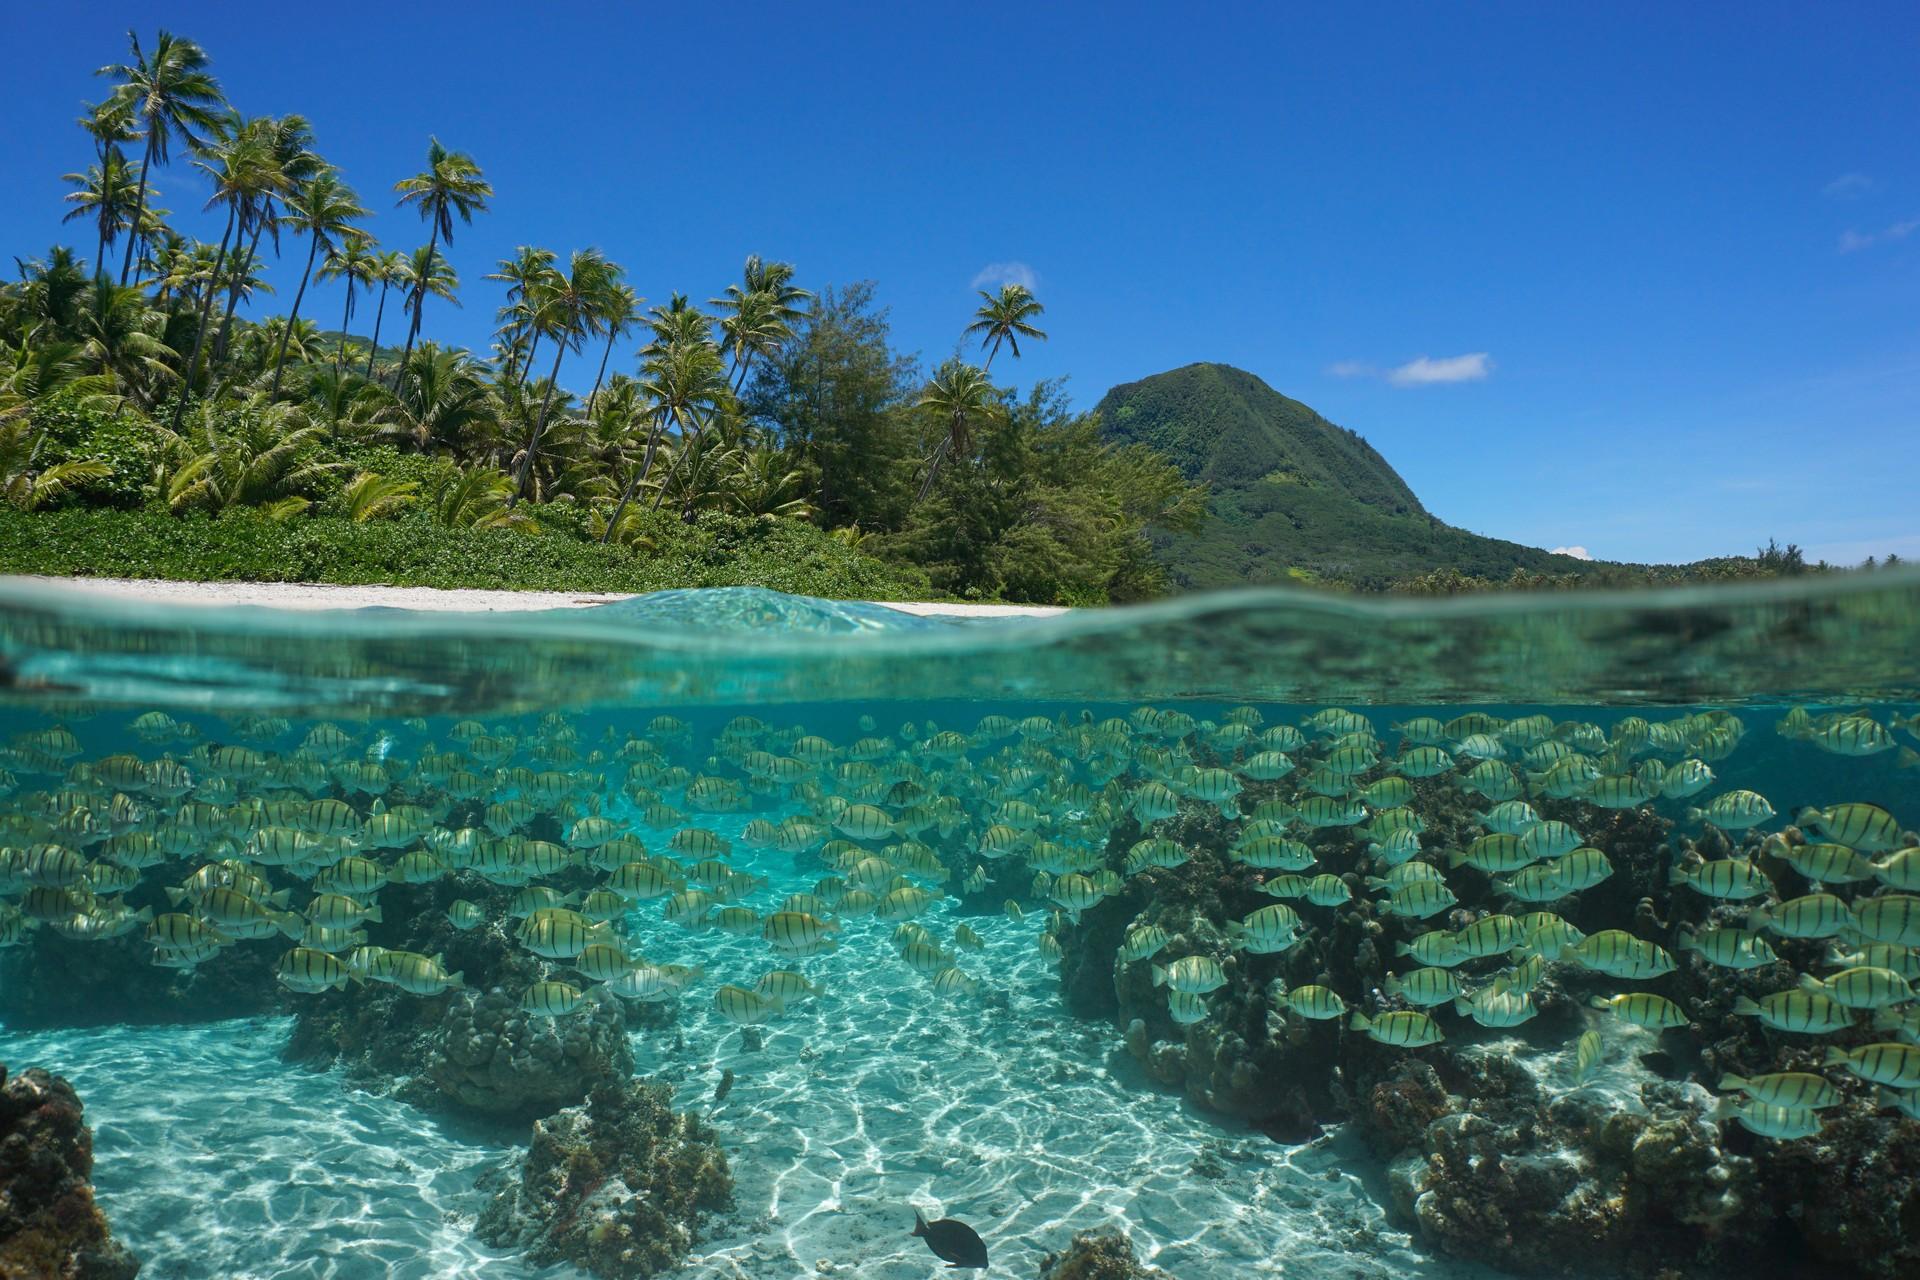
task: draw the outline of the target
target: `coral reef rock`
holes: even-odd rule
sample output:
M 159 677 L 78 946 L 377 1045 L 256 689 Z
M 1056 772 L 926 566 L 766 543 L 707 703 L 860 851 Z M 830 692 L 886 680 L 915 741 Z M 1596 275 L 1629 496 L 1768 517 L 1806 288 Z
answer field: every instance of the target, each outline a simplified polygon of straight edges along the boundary
M 83 1105 L 68 1081 L 34 1068 L 11 1078 L 0 1064 L 0 1280 L 132 1280 L 141 1268 L 138 1260 L 116 1240 L 94 1200 L 91 1185 L 92 1135 L 83 1118 Z
M 1058 1253 L 1048 1253 L 1043 1257 L 1039 1272 L 1040 1280 L 1174 1280 L 1168 1272 L 1139 1263 L 1128 1237 L 1115 1231 L 1077 1233 L 1068 1248 Z
M 442 957 L 447 971 L 463 973 L 466 988 L 423 999 L 377 984 L 318 995 L 301 1001 L 285 1058 L 314 1066 L 339 1065 L 375 1088 L 397 1080 L 397 1095 L 425 1109 L 462 1111 L 505 1120 L 527 1121 L 581 1101 L 596 1084 L 627 1080 L 634 1065 L 627 1027 L 660 1024 L 673 1016 L 670 1006 L 592 1001 L 570 1015 L 553 1019 L 521 1011 L 516 994 L 546 975 L 546 967 L 496 925 L 462 934 L 445 922 L 444 907 L 457 887 L 411 885 L 412 901 L 400 902 L 390 919 L 407 921 L 403 927 L 371 927 L 380 944 Z
M 639 1280 L 674 1269 L 687 1257 L 703 1217 L 732 1207 L 732 1176 L 713 1131 L 694 1114 L 673 1112 L 667 1086 L 632 1080 L 594 1087 L 585 1106 L 567 1108 L 535 1123 L 530 1147 L 523 1160 L 508 1163 L 483 1175 L 481 1186 L 496 1192 L 475 1227 L 477 1235 L 490 1246 L 523 1248 L 535 1266 L 566 1261 L 604 1280 Z

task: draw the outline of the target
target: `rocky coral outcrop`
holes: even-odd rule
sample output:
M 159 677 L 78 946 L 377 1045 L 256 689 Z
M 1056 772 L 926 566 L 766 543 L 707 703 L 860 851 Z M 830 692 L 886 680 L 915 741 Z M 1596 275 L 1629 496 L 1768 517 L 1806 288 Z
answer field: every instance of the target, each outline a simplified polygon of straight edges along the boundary
M 1174 1280 L 1168 1272 L 1139 1263 L 1129 1238 L 1116 1231 L 1077 1233 L 1067 1249 L 1044 1255 L 1038 1273 L 1040 1280 Z
M 692 1113 L 674 1113 L 666 1086 L 634 1080 L 596 1086 L 584 1106 L 568 1108 L 535 1123 L 527 1155 L 484 1174 L 481 1185 L 496 1194 L 477 1222 L 476 1234 L 493 1247 L 521 1247 L 536 1266 L 566 1261 L 604 1280 L 643 1280 L 677 1267 L 689 1252 L 704 1217 L 732 1206 L 732 1176 L 713 1131 Z
M 9 1079 L 5 1065 L 0 1065 L 0 1280 L 133 1280 L 141 1263 L 112 1236 L 109 1225 L 94 1200 L 90 1183 L 93 1161 L 91 1132 L 84 1120 L 82 1103 L 68 1081 L 33 1068 Z
M 285 1057 L 313 1066 L 342 1065 L 362 1081 L 376 1087 L 392 1086 L 402 1098 L 428 1109 L 452 1109 L 508 1120 L 529 1120 L 583 1100 L 597 1083 L 625 1081 L 635 1064 L 627 1034 L 628 1027 L 660 1024 L 672 1018 L 671 1006 L 593 1001 L 561 1019 L 527 1014 L 519 1008 L 519 994 L 548 974 L 548 965 L 517 944 L 493 904 L 487 924 L 463 933 L 447 922 L 444 906 L 456 896 L 486 897 L 486 887 L 449 881 L 439 885 L 395 887 L 389 891 L 388 924 L 370 926 L 370 942 L 441 957 L 448 972 L 462 972 L 466 989 L 423 998 L 377 984 L 302 998 Z

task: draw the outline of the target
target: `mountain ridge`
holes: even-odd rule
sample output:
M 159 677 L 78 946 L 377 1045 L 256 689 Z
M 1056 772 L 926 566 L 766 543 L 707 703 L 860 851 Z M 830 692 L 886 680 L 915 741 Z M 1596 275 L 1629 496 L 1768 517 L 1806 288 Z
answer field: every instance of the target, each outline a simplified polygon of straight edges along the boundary
M 1223 364 L 1200 362 L 1113 387 L 1098 404 L 1102 436 L 1116 443 L 1148 445 L 1167 456 L 1190 478 L 1210 485 L 1207 517 L 1195 532 L 1156 534 L 1155 552 L 1179 587 L 1205 589 L 1268 582 L 1326 580 L 1372 589 L 1447 566 L 1478 577 L 1501 580 L 1517 570 L 1585 576 L 1609 566 L 1454 528 L 1432 514 L 1383 455 L 1356 432 L 1332 422 L 1302 402 L 1286 397 L 1252 373 Z

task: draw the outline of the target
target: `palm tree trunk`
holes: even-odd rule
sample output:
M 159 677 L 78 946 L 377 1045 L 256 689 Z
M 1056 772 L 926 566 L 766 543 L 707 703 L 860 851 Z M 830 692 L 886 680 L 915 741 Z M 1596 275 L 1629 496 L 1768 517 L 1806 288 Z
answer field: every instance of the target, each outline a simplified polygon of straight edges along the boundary
M 648 442 L 643 461 L 643 467 L 629 481 L 615 510 L 603 531 L 600 541 L 603 545 L 608 542 L 638 485 L 645 482 L 653 463 L 658 436 L 658 423 L 650 424 Z
M 131 268 L 134 251 L 140 237 L 148 179 L 148 170 L 153 156 L 156 137 L 154 121 L 149 119 L 147 145 L 144 151 L 135 209 L 127 248 L 119 281 L 120 285 L 125 286 Z
M 187 398 L 192 388 L 210 319 L 212 304 L 217 292 L 218 281 L 235 225 L 238 206 L 230 204 L 228 220 L 217 252 L 213 270 L 200 303 L 200 313 L 197 319 L 192 354 L 184 374 L 176 405 L 172 428 L 177 435 L 181 427 Z
M 565 342 L 557 342 L 556 354 L 549 376 L 549 385 L 543 397 L 542 406 L 516 478 L 514 494 L 509 498 L 508 507 L 512 508 L 520 498 L 535 457 L 557 381 L 557 373 L 566 349 Z
M 612 348 L 616 335 L 615 331 L 610 328 L 607 342 L 587 407 L 587 416 L 591 417 L 603 379 Z
M 399 368 L 403 369 L 412 349 L 421 324 L 425 293 L 430 280 L 437 240 L 438 224 L 436 219 L 432 225 L 429 243 L 421 275 L 416 284 L 413 313 Z M 395 385 L 397 389 L 399 375 L 397 371 Z
M 690 442 L 686 437 L 683 422 L 681 426 L 682 448 L 676 456 L 657 494 L 653 509 L 658 510 L 663 502 L 667 483 L 678 471 L 682 462 L 686 460 L 697 448 L 703 436 L 705 424 L 696 422 L 694 432 Z M 683 507 L 683 513 L 691 507 L 691 495 L 689 493 L 687 502 Z M 680 421 L 676 414 L 676 422 Z
M 536 328 L 533 332 L 529 344 L 525 361 L 520 370 L 518 379 L 519 385 L 524 385 L 532 367 L 540 336 L 540 331 Z
M 951 430 L 940 443 L 929 463 L 929 468 L 915 499 L 915 505 L 924 500 L 932 487 L 941 465 L 952 441 L 953 437 Z
M 277 398 L 289 342 L 312 270 L 319 242 L 317 234 L 310 232 L 310 250 L 305 269 L 283 333 L 275 368 L 275 373 L 269 397 L 270 401 Z
M 245 256 L 239 269 L 233 273 L 229 285 L 227 302 L 222 324 L 215 343 L 212 360 L 216 364 L 225 357 L 238 298 L 256 260 L 257 247 L 271 210 L 264 204 L 261 212 L 255 219 Z
M 350 273 L 346 278 L 346 298 L 339 341 L 336 346 L 336 356 L 334 364 L 336 384 L 341 376 L 344 356 L 348 335 L 348 331 L 354 308 L 354 278 Z
M 384 303 L 391 281 L 383 278 L 381 291 L 376 313 L 376 323 L 372 338 L 365 375 L 370 381 L 373 376 L 375 359 L 377 354 L 379 337 L 384 310 Z

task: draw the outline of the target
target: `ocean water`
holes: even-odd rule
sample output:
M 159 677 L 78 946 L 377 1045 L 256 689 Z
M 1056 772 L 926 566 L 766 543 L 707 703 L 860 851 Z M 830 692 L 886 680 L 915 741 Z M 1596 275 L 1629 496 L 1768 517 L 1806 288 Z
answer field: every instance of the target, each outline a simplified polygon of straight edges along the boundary
M 712 1124 L 735 1177 L 734 1209 L 705 1220 L 680 1275 L 928 1277 L 941 1265 L 907 1230 L 915 1209 L 977 1227 L 1001 1276 L 1030 1276 L 1077 1232 L 1116 1228 L 1172 1276 L 1480 1277 L 1498 1262 L 1395 1213 L 1390 1163 L 1355 1119 L 1365 1081 L 1399 1056 L 1517 1062 L 1543 1090 L 1630 1112 L 1663 1080 L 1704 1111 L 1718 1082 L 1693 1045 L 1585 1006 L 1588 995 L 1670 991 L 1704 1024 L 1678 929 L 1731 928 L 1813 891 L 1784 833 L 1888 863 L 1920 821 L 1920 578 L 1885 575 L 1707 593 L 1372 605 L 1258 592 L 1062 619 L 960 623 L 748 591 L 674 592 L 602 609 L 488 617 L 137 609 L 0 586 L 0 848 L 0 1062 L 68 1076 L 88 1105 L 100 1205 L 151 1276 L 573 1276 L 475 1238 L 490 1193 L 475 1182 L 526 1142 L 528 1119 L 424 1102 L 388 1067 L 294 1065 L 282 1053 L 315 1008 L 392 991 L 378 981 L 319 996 L 285 989 L 272 972 L 306 922 L 211 941 L 197 969 L 153 965 L 232 905 L 207 887 L 273 890 L 298 917 L 340 860 L 363 856 L 397 881 L 357 896 L 389 907 L 366 942 L 442 936 L 448 899 L 476 902 L 486 932 L 530 955 L 507 905 L 527 883 L 583 896 L 611 879 L 594 843 L 616 832 L 665 874 L 696 889 L 716 858 L 736 880 L 705 909 L 747 908 L 766 921 L 794 894 L 813 894 L 832 949 L 782 957 L 762 934 L 672 923 L 665 895 L 620 903 L 593 935 L 641 965 L 699 968 L 659 1017 L 628 1027 L 634 1068 Z M 1351 1013 L 1409 1010 L 1378 985 L 1404 958 L 1349 972 L 1347 926 L 1364 916 L 1380 945 L 1547 908 L 1669 949 L 1681 976 L 1613 980 L 1569 959 L 1571 999 L 1514 1028 L 1433 1006 L 1445 1048 L 1326 1049 L 1306 1127 L 1269 1076 L 1228 1102 L 1190 1070 L 1186 1090 L 1130 1051 L 1130 1033 L 1178 1050 L 1262 1022 L 1274 1045 L 1347 1046 Z M 1500 798 L 1530 803 L 1612 854 L 1615 878 L 1528 903 L 1457 858 Z M 1641 815 L 1689 873 L 1677 841 L 1768 876 L 1758 897 L 1718 898 L 1652 872 L 1656 930 L 1621 888 Z M 1391 869 L 1372 826 L 1399 812 L 1424 820 L 1415 855 L 1457 899 L 1423 919 L 1395 914 L 1365 882 Z M 1299 874 L 1342 877 L 1354 900 L 1327 907 L 1258 890 L 1288 870 L 1239 855 L 1265 800 L 1277 836 L 1312 850 Z M 1176 1024 L 1146 970 L 1184 955 L 1225 958 L 1232 975 L 1196 1025 Z M 719 991 L 781 968 L 804 973 L 815 994 L 736 1020 Z M 441 841 L 463 827 L 485 842 L 572 851 L 545 871 L 488 871 Z M 1226 925 L 1275 902 L 1296 910 L 1300 941 L 1268 953 L 1225 944 Z M 494 982 L 515 1001 L 537 976 L 589 993 L 560 1029 L 607 1001 L 565 956 L 541 956 Z M 1836 949 L 1888 943 L 1856 928 L 1868 902 L 1909 892 L 1898 864 L 1832 888 L 1855 914 Z M 908 917 L 960 978 L 946 990 L 903 958 Z M 1310 1019 L 1280 1004 L 1305 973 L 1340 997 L 1339 1017 Z M 1862 1116 L 1912 1125 L 1844 1067 L 1827 1070 Z M 1115 964 L 1121 931 L 1152 923 L 1173 935 L 1159 956 Z M 1847 967 L 1787 942 L 1774 988 Z M 300 826 L 319 799 L 350 809 L 357 834 L 335 838 Z M 1457 968 L 1480 991 L 1522 961 L 1504 947 Z M 1824 838 L 1803 813 L 1851 804 L 1886 814 L 1885 831 L 1836 813 Z M 1558 749 L 1596 763 L 1585 789 L 1553 788 Z M 1583 1079 L 1573 1065 L 1580 1031 L 1598 1036 L 1604 1065 Z M 1128 867 L 1128 851 L 1158 836 L 1177 865 Z M 1598 805 L 1594 785 L 1637 777 L 1653 791 Z M 275 854 L 261 829 L 300 831 L 300 861 Z M 1315 799 L 1358 806 L 1358 823 L 1321 824 Z M 1751 818 L 1712 805 L 1745 791 L 1771 811 Z M 1054 942 L 1095 976 L 1070 992 Z M 416 884 L 400 862 L 428 850 L 442 865 Z M 1489 756 L 1511 781 L 1473 790 Z M 1362 789 L 1408 776 L 1406 801 Z M 1864 1012 L 1833 1044 L 1871 1041 Z M 368 838 L 384 813 L 416 825 Z M 1448 755 L 1431 773 L 1413 755 L 1425 745 Z

